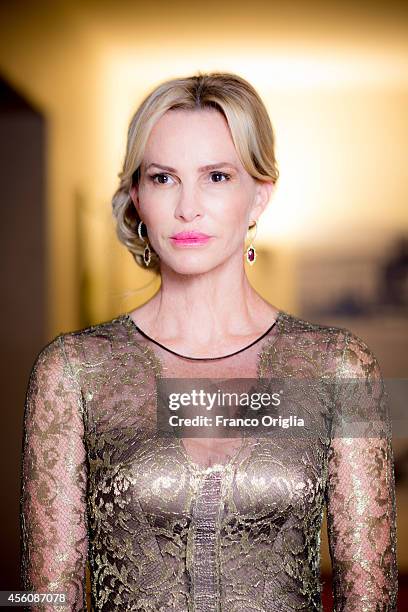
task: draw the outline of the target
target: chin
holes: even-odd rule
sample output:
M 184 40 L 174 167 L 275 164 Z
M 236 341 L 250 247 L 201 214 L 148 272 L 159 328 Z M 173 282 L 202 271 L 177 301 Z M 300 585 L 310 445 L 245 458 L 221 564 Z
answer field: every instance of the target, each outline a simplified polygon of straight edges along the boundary
M 172 260 L 165 262 L 167 266 L 177 273 L 187 275 L 194 275 L 207 273 L 216 267 L 221 263 L 203 255 L 199 256 L 187 256 L 184 253 L 184 256 L 179 258 L 172 258 Z

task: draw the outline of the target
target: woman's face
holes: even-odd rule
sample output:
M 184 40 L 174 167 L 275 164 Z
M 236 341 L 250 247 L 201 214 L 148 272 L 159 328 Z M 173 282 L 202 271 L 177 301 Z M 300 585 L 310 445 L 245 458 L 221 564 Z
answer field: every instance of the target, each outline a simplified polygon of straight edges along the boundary
M 131 195 L 139 215 L 147 227 L 149 241 L 164 264 L 181 274 L 202 273 L 210 270 L 231 257 L 239 257 L 243 262 L 244 242 L 249 223 L 257 219 L 267 204 L 273 186 L 272 182 L 264 183 L 253 179 L 240 162 L 226 120 L 220 112 L 211 109 L 191 110 L 170 110 L 159 119 L 150 133 L 140 171 L 140 182 L 131 189 Z M 188 231 L 199 232 L 208 236 L 207 240 L 186 240 L 174 238 L 178 233 Z

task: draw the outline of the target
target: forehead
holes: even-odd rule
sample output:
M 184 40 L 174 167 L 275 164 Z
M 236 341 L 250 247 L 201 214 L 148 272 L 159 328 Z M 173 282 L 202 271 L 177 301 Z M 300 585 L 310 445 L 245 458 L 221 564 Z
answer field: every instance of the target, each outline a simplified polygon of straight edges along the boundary
M 195 157 L 198 153 L 202 156 L 229 155 L 231 161 L 237 161 L 237 155 L 228 123 L 222 113 L 214 109 L 204 109 L 190 110 L 174 109 L 166 112 L 156 123 L 152 129 L 145 147 L 145 157 L 150 159 L 150 155 L 160 153 L 161 158 L 171 155 Z

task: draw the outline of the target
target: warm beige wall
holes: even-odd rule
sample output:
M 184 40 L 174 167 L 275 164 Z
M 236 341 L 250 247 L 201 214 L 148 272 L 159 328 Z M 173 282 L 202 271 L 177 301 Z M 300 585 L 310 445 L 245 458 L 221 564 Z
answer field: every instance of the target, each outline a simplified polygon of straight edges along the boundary
M 48 147 L 47 164 L 48 242 L 49 306 L 49 335 L 54 334 L 63 326 L 67 328 L 76 324 L 75 305 L 76 286 L 74 264 L 74 225 L 73 204 L 76 191 L 80 190 L 93 197 L 89 171 L 95 162 L 95 144 L 91 141 L 96 128 L 93 124 L 94 108 L 97 103 L 96 82 L 99 77 L 95 69 L 97 57 L 90 41 L 79 27 L 75 13 L 51 14 L 27 3 L 23 12 L 2 7 L 0 46 L 0 68 L 4 76 L 25 93 L 42 111 L 46 117 Z
M 209 30 L 208 14 L 191 9 L 163 13 L 134 3 L 50 2 L 27 3 L 24 12 L 3 5 L 0 9 L 0 71 L 42 108 L 48 120 L 49 294 L 50 315 L 49 334 L 78 325 L 75 304 L 76 291 L 74 202 L 78 196 L 86 202 L 86 259 L 91 269 L 94 284 L 90 300 L 94 320 L 107 318 L 144 300 L 158 284 L 144 292 L 126 297 L 125 292 L 144 285 L 151 277 L 137 269 L 130 256 L 115 240 L 109 204 L 123 155 L 128 118 L 148 89 L 163 79 L 200 70 L 222 69 L 236 71 L 253 82 L 267 103 L 277 135 L 277 151 L 282 173 L 278 190 L 259 226 L 257 244 L 271 247 L 274 266 L 259 287 L 259 274 L 251 270 L 253 280 L 267 298 L 283 308 L 297 310 L 293 273 L 299 244 L 363 244 L 376 249 L 384 236 L 408 225 L 406 208 L 408 186 L 404 176 L 408 137 L 407 105 L 408 85 L 402 34 L 406 33 L 406 23 L 384 19 L 370 22 L 361 15 L 346 25 L 333 17 L 330 28 L 323 20 L 313 20 L 313 12 L 299 9 L 294 16 L 285 14 L 285 8 L 248 16 L 243 8 L 236 7 L 232 17 L 225 6 Z M 232 20 L 234 27 L 222 32 L 223 20 Z M 358 38 L 358 22 L 365 25 L 364 38 Z

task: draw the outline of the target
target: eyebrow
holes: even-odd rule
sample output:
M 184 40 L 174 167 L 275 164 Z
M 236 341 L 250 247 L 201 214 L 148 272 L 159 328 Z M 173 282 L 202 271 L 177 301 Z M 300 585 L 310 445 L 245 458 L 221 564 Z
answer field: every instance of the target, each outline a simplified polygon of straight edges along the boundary
M 221 162 L 207 165 L 198 168 L 198 171 L 207 171 L 223 167 L 231 167 L 236 169 L 235 165 L 229 162 Z M 177 170 L 169 166 L 163 165 L 153 162 L 146 167 L 146 170 L 153 166 L 157 167 L 161 169 L 166 170 L 170 172 L 177 172 Z

